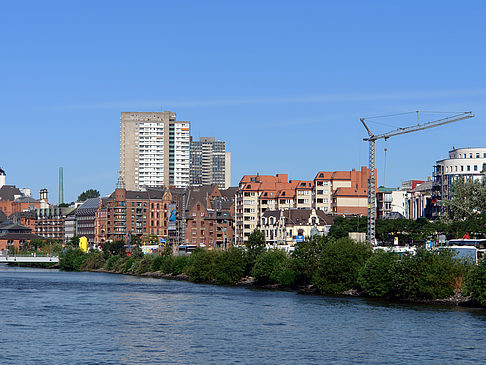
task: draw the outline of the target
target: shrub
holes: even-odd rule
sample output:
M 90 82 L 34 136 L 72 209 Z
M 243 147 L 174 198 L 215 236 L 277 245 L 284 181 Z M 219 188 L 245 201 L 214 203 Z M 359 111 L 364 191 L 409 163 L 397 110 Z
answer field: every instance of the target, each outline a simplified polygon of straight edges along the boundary
M 397 266 L 395 277 L 395 296 L 402 298 L 433 299 L 452 297 L 453 293 L 461 289 L 456 287 L 458 279 L 465 275 L 467 268 L 467 264 L 454 258 L 454 254 L 450 251 L 445 250 L 435 251 L 429 251 L 424 248 L 419 248 L 414 256 L 406 257 L 402 258 Z
M 105 259 L 107 259 L 112 256 L 123 256 L 125 253 L 125 244 L 123 241 L 119 240 L 117 241 L 108 241 L 104 243 L 102 248 Z
M 60 269 L 68 271 L 79 271 L 84 260 L 88 256 L 84 252 L 78 249 L 69 249 L 60 255 L 60 259 L 59 264 Z
M 214 276 L 216 283 L 222 285 L 229 285 L 234 283 L 243 277 L 245 270 L 247 262 L 245 252 L 240 249 L 233 247 L 226 251 L 219 252 L 215 255 Z
M 136 268 L 134 272 L 139 275 L 150 271 L 152 266 L 153 261 L 153 257 L 154 256 L 146 254 L 142 259 L 138 260 L 137 259 L 137 264 Z
M 112 270 L 119 273 L 123 273 L 125 270 L 125 266 L 126 262 L 131 258 L 128 256 L 123 256 L 114 262 Z
M 367 245 L 362 243 L 358 243 L 348 238 L 341 238 L 337 240 L 331 240 L 326 243 L 323 248 L 319 258 L 318 267 L 313 278 L 313 283 L 321 293 L 339 293 L 354 288 L 358 287 L 357 280 L 359 272 L 372 253 L 371 248 Z
M 151 271 L 160 271 L 166 274 L 168 274 L 172 273 L 172 268 L 174 260 L 174 256 L 165 255 L 161 255 L 163 256 L 156 256 L 153 260 L 152 264 Z
M 470 294 L 473 299 L 483 306 L 486 306 L 486 261 L 482 260 L 478 265 L 472 267 L 466 277 L 465 284 L 467 294 Z
M 105 264 L 105 260 L 103 256 L 103 253 L 98 251 L 92 251 L 94 252 L 90 252 L 84 260 L 81 266 L 81 270 L 96 270 L 102 268 Z
M 292 268 L 295 274 L 295 281 L 299 284 L 309 284 L 311 281 L 318 266 L 319 258 L 321 252 L 325 243 L 328 240 L 326 236 L 321 237 L 312 237 L 305 240 L 304 242 L 298 243 L 291 255 L 291 262 Z
M 281 250 L 269 250 L 259 255 L 252 270 L 252 274 L 257 282 L 260 284 L 274 284 L 279 283 L 283 285 L 289 286 L 293 284 L 296 276 L 290 266 L 290 261 L 286 253 Z
M 137 260 L 133 257 L 130 256 L 125 262 L 123 268 L 122 267 L 122 272 L 127 273 L 133 273 L 136 269 L 137 264 Z
M 174 258 L 171 269 L 172 274 L 177 275 L 179 275 L 183 273 L 186 269 L 190 262 L 189 257 L 187 256 L 179 256 Z
M 117 256 L 112 256 L 109 258 L 108 259 L 105 264 L 105 269 L 110 271 L 114 269 L 114 266 L 116 262 L 120 259 L 121 259 L 121 256 L 119 255 L 115 255 Z
M 390 296 L 393 292 L 394 282 L 396 267 L 399 258 L 393 253 L 386 253 L 382 251 L 378 251 L 373 254 L 366 262 L 359 272 L 358 284 L 365 294 L 369 296 L 375 297 Z
M 198 248 L 194 250 L 190 257 L 190 265 L 186 268 L 186 272 L 192 282 L 212 282 L 214 279 L 214 267 L 215 257 L 217 253 L 208 251 L 204 249 Z

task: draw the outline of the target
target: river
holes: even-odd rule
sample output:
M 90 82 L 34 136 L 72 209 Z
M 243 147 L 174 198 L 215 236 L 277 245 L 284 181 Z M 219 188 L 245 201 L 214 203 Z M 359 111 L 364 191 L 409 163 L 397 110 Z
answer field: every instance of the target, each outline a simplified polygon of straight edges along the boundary
M 10 267 L 0 264 L 0 364 L 247 364 L 396 363 L 482 363 L 486 356 L 486 314 L 485 310 L 421 305 L 407 305 L 355 298 L 305 296 L 291 292 L 199 285 L 186 282 L 99 273 L 91 273 Z

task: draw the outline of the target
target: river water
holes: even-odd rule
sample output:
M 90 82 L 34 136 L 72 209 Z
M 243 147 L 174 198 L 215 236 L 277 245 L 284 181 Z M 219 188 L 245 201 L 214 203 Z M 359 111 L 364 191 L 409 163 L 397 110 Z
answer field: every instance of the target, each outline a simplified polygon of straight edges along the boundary
M 306 296 L 292 292 L 272 291 L 195 284 L 184 282 L 99 273 L 83 273 L 11 267 L 0 264 L 0 364 L 227 364 L 231 363 L 244 364 L 403 363 L 484 363 L 486 356 L 486 310 L 434 306 L 394 304 L 357 298 Z

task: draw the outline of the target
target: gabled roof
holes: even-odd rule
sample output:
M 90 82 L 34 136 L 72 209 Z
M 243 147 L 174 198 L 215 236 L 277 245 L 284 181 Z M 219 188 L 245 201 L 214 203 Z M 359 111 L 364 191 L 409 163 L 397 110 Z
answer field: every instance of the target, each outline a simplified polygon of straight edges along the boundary
M 432 191 L 433 186 L 433 182 L 434 181 L 430 180 L 416 186 L 412 191 L 413 192 L 425 192 Z
M 127 190 L 126 193 L 126 199 L 136 200 L 137 199 L 148 199 L 149 197 L 147 191 L 133 191 Z
M 234 199 L 235 196 L 238 191 L 239 188 L 237 187 L 230 187 L 224 190 L 220 190 L 221 195 L 226 198 L 229 198 Z
M 271 217 L 275 217 L 277 219 L 281 218 L 280 217 L 281 211 L 279 210 L 266 210 L 263 214 L 263 216 L 261 217 L 267 218 Z
M 7 232 L 13 231 L 15 234 L 15 231 L 26 231 L 30 232 L 32 231 L 31 228 L 27 227 L 14 223 L 10 221 L 5 221 L 0 224 L 0 230 L 3 231 L 9 231 Z
M 88 198 L 82 205 L 77 208 L 77 212 L 81 212 L 84 210 L 93 209 L 97 209 L 99 205 L 99 199 L 98 197 L 96 198 Z
M 14 201 L 17 195 L 21 197 L 22 195 L 21 191 L 16 187 L 13 185 L 3 185 L 0 189 L 0 200 Z
M 276 210 L 266 210 L 263 214 L 264 218 L 274 217 L 279 220 L 282 214 L 285 219 L 285 225 L 309 225 L 308 221 L 311 216 L 313 209 L 298 209 L 290 208 L 292 209 Z M 323 210 L 315 210 L 317 216 L 319 220 L 319 226 L 332 225 L 334 220 L 334 217 L 326 214 Z
M 24 203 L 39 203 L 40 201 L 35 199 L 31 197 L 25 196 L 26 197 L 21 197 L 15 200 L 15 202 Z

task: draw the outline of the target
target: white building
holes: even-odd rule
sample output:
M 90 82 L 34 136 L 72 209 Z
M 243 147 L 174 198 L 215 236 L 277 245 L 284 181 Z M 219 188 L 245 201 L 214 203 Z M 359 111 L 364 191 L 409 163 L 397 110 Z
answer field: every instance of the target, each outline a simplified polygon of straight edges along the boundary
M 486 170 L 486 148 L 455 148 L 449 152 L 449 158 L 437 161 L 434 167 L 434 193 L 433 197 L 435 201 L 439 203 L 442 200 L 450 198 L 451 186 L 455 179 L 459 177 L 478 179 L 483 177 Z
M 321 210 L 317 210 L 312 208 L 308 209 L 297 209 L 266 210 L 262 215 L 260 224 L 261 230 L 264 233 L 266 244 L 272 247 L 285 248 L 293 247 L 296 243 L 301 242 L 306 238 L 315 235 L 327 235 L 335 219 Z
M 176 114 L 168 111 L 162 112 L 121 112 L 120 159 L 120 171 L 127 190 L 140 190 L 144 187 L 152 187 L 169 186 L 184 187 L 189 185 L 190 171 L 190 121 L 176 121 Z

